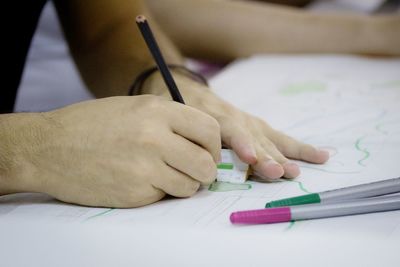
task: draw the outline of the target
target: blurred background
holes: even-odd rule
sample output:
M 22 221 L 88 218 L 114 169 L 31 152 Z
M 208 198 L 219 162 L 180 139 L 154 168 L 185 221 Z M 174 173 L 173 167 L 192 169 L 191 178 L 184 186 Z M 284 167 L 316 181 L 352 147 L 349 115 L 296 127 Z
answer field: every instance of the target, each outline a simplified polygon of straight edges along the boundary
M 53 4 L 50 0 L 44 9 L 28 55 L 27 61 L 17 98 L 16 111 L 45 111 L 57 108 L 80 101 L 94 98 L 88 90 L 87 90 L 80 77 L 71 58 L 56 15 Z M 311 12 L 335 12 L 360 14 L 375 14 L 391 12 L 400 13 L 399 5 L 400 1 L 396 0 L 321 0 L 317 1 L 301 0 L 272 0 L 262 2 L 269 2 L 285 4 L 289 4 L 307 9 Z M 204 72 L 204 65 L 195 60 L 187 60 L 190 67 Z M 205 73 L 209 77 L 218 72 L 218 67 L 214 66 Z

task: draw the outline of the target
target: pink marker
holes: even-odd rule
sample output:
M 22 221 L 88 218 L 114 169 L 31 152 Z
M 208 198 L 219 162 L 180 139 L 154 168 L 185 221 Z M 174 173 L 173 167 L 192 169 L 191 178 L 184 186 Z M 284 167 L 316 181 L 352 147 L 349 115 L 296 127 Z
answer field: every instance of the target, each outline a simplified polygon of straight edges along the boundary
M 380 212 L 394 210 L 400 210 L 400 195 L 390 195 L 384 196 L 352 200 L 346 200 L 342 202 L 323 204 L 314 204 L 285 207 L 269 208 L 256 210 L 242 211 L 232 213 L 229 220 L 234 224 L 263 224 L 285 222 L 291 221 L 312 219 L 350 215 L 361 214 L 375 212 Z
M 230 216 L 230 221 L 234 224 L 261 224 L 270 223 L 287 222 L 291 220 L 291 212 L 289 207 L 280 207 L 276 208 L 270 208 L 255 210 L 243 211 L 233 212 Z

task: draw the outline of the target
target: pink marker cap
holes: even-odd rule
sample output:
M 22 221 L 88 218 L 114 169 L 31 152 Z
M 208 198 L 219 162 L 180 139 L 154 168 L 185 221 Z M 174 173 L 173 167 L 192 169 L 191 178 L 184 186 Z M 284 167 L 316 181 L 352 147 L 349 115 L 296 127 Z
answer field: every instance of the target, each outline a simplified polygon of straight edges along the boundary
M 291 214 L 290 207 L 278 207 L 276 208 L 270 208 L 255 210 L 242 211 L 234 212 L 230 215 L 230 219 L 231 223 L 236 224 L 264 224 L 271 223 L 286 222 L 291 221 Z

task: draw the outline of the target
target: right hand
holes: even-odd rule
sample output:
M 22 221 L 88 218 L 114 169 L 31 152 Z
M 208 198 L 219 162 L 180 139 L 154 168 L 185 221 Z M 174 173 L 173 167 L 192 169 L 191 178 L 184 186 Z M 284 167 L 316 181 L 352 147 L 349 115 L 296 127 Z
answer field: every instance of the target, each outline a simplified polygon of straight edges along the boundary
M 216 164 L 220 156 L 221 142 L 219 125 L 214 118 L 196 109 L 160 97 L 144 95 L 131 97 L 114 97 L 84 102 L 42 114 L 45 119 L 36 143 L 30 145 L 25 158 L 34 169 L 30 174 L 32 181 L 28 190 L 47 193 L 62 201 L 91 206 L 117 207 L 122 208 L 143 206 L 160 200 L 167 194 L 178 197 L 187 197 L 193 195 L 201 184 L 209 184 L 216 178 Z

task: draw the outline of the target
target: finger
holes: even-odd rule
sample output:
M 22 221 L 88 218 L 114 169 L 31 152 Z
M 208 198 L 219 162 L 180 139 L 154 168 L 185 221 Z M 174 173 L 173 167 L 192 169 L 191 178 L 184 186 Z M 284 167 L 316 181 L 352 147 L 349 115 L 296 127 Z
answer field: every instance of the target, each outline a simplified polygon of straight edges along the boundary
M 216 165 L 210 153 L 206 150 L 198 145 L 193 143 L 179 135 L 173 134 L 171 140 L 171 146 L 169 146 L 162 151 L 162 156 L 165 163 L 181 172 L 202 183 L 203 184 L 211 184 L 215 179 L 217 174 L 217 170 Z
M 195 194 L 200 187 L 200 183 L 194 180 L 190 177 L 183 173 L 165 164 L 165 166 L 162 170 L 161 175 L 163 176 L 158 179 L 154 179 L 153 186 L 161 190 L 170 195 L 177 197 L 189 197 Z
M 263 139 L 262 144 L 261 144 L 267 154 L 269 155 L 276 161 L 281 165 L 284 170 L 284 175 L 282 175 L 286 178 L 294 178 L 300 175 L 300 170 L 299 166 L 295 163 L 290 161 L 277 149 L 273 143 L 266 138 L 261 138 L 259 139 Z
M 151 204 L 157 202 L 163 198 L 164 198 L 166 193 L 163 191 L 157 188 L 152 187 L 152 192 L 148 192 L 148 196 L 144 197 L 143 198 L 139 200 L 128 201 L 117 205 L 113 205 L 113 207 L 122 208 L 131 208 L 140 207 Z
M 278 179 L 284 175 L 284 169 L 279 163 L 272 159 L 272 157 L 266 153 L 266 152 L 260 145 L 256 145 L 257 161 L 257 163 L 253 165 L 252 166 L 254 170 L 257 174 L 261 175 L 262 178 L 273 179 Z
M 221 145 L 221 141 L 220 128 L 218 122 L 213 118 L 207 114 L 200 111 L 196 109 L 190 107 L 175 103 L 174 105 L 180 105 L 176 113 L 174 113 L 174 118 L 172 119 L 170 124 L 174 132 L 195 143 L 206 149 L 212 156 L 215 162 L 216 163 L 220 161 Z
M 329 152 L 325 150 L 320 150 L 310 145 L 300 142 L 289 136 L 288 136 L 281 132 L 271 129 L 272 131 L 270 135 L 269 134 L 270 138 L 279 150 L 286 156 L 293 159 L 303 160 L 308 162 L 321 164 L 325 162 L 329 159 Z
M 234 150 L 238 157 L 244 162 L 248 164 L 256 164 L 257 160 L 257 155 L 253 144 L 254 142 L 253 138 L 247 129 L 244 128 L 236 123 L 233 122 L 229 119 L 225 119 L 220 123 L 223 143 L 230 147 L 230 148 Z

